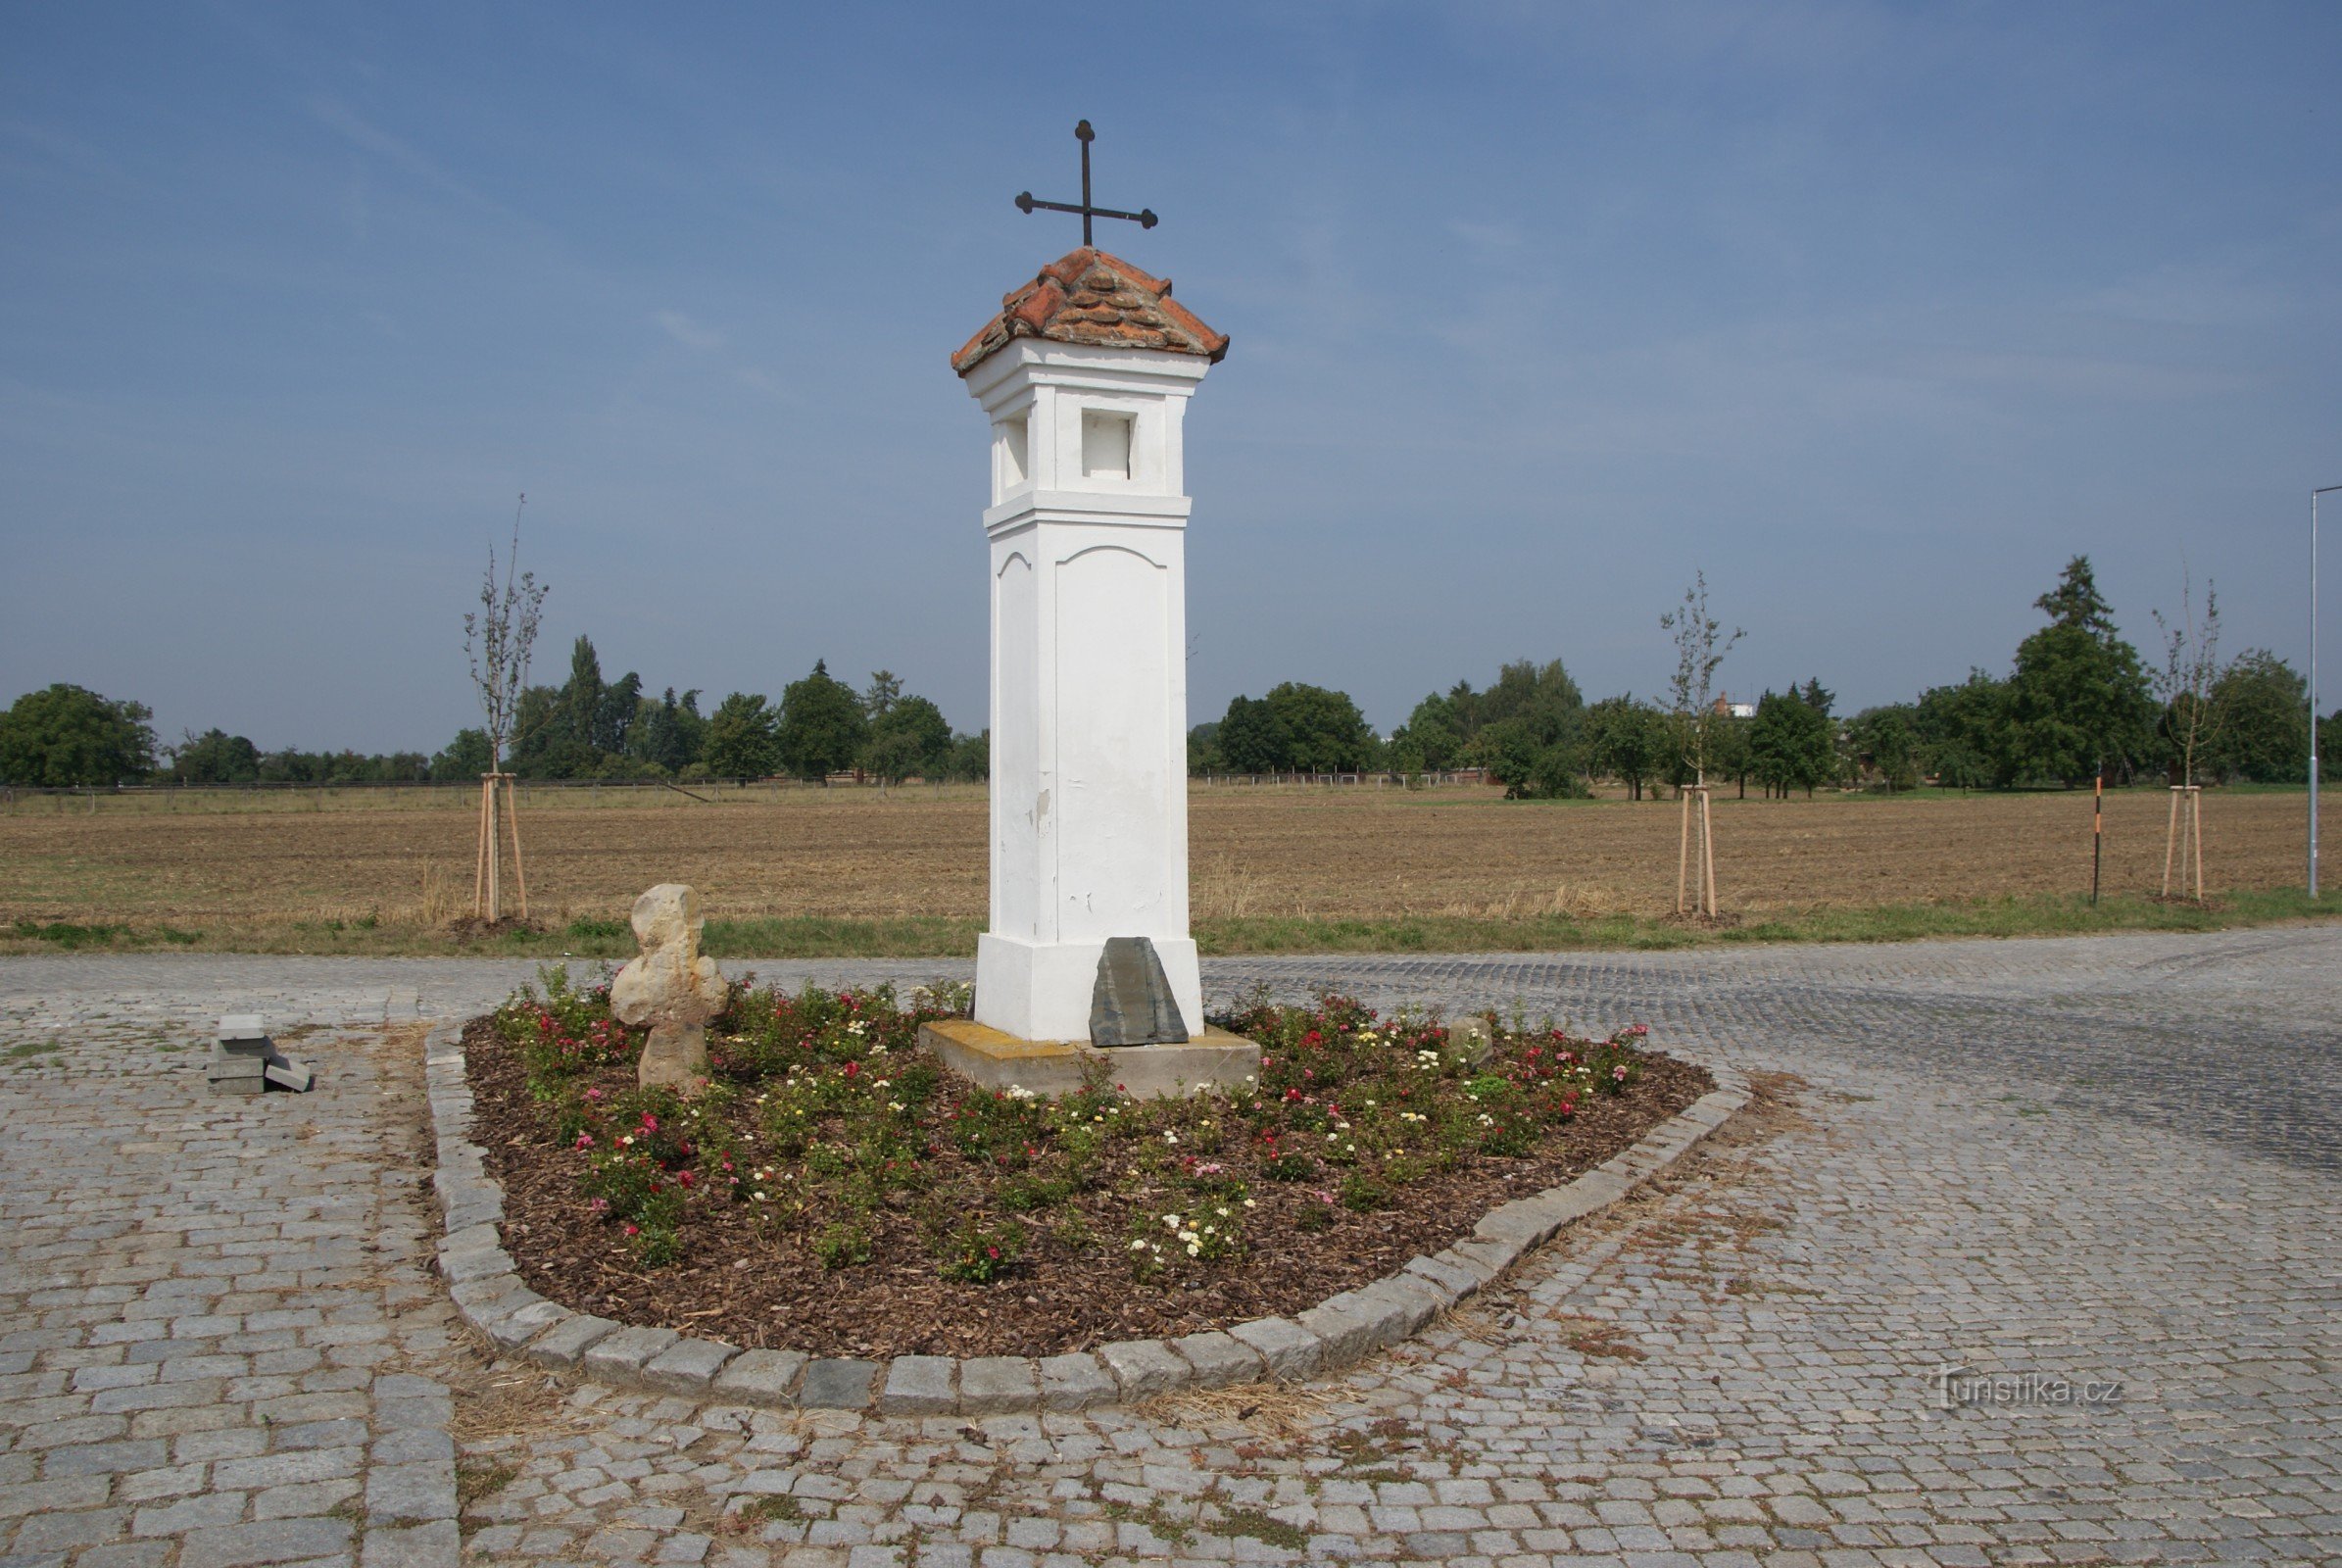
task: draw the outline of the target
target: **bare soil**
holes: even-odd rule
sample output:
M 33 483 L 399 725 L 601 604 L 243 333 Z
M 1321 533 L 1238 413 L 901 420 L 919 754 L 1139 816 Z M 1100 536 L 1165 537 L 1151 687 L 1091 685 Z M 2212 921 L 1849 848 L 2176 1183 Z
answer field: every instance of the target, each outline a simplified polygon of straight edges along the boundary
M 1680 815 L 1674 802 L 1507 803 L 1488 790 L 1199 786 L 1191 793 L 1195 916 L 1199 920 L 1292 916 L 1659 915 L 1673 906 Z M 373 808 L 333 796 L 273 797 L 274 810 L 171 809 L 169 801 L 25 802 L 0 811 L 0 920 L 164 923 L 206 932 L 341 922 L 444 930 L 469 906 L 476 801 L 453 790 Z M 595 804 L 578 791 L 522 791 L 521 818 L 533 920 L 558 931 L 577 917 L 617 921 L 643 887 L 674 879 L 694 885 L 711 918 L 939 916 L 981 921 L 986 902 L 986 805 L 981 789 L 725 791 L 707 805 L 666 793 Z M 1717 869 L 1726 906 L 1741 913 L 2087 891 L 2090 877 L 2090 800 L 2082 793 L 1716 802 Z M 2299 794 L 2212 793 L 2204 806 L 2207 877 L 2214 892 L 2298 885 L 2303 803 Z M 2161 880 L 2169 796 L 2158 788 L 2109 796 L 2104 885 L 2108 894 L 2154 894 Z

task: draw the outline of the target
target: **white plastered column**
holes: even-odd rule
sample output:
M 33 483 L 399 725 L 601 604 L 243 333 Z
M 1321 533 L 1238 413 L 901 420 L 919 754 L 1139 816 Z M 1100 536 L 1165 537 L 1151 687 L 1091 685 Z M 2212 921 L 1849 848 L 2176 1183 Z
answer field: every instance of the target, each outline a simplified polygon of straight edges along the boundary
M 1153 941 L 1190 1034 L 1202 1032 L 1199 967 L 1189 925 L 1184 532 L 1189 514 L 1180 443 L 1185 403 L 1209 367 L 1201 356 L 1092 347 L 1019 338 L 980 363 L 965 379 L 993 421 L 993 504 L 983 515 L 989 537 L 992 652 L 990 923 L 978 946 L 976 1021 L 1027 1040 L 1086 1039 L 1098 965 L 1107 937 L 1142 936 Z

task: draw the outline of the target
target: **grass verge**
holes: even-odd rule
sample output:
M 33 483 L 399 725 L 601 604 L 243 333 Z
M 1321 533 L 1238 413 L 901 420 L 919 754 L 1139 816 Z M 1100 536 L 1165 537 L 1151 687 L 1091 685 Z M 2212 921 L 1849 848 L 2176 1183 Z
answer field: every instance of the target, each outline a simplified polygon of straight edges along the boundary
M 2301 888 L 2226 892 L 2200 906 L 2128 895 L 2108 897 L 2093 906 L 2083 896 L 2021 896 L 1970 901 L 1782 908 L 1697 923 L 1642 914 L 1467 916 L 1425 915 L 1258 916 L 1197 920 L 1193 931 L 1207 956 L 1439 952 L 1651 951 L 1748 943 L 1890 942 L 1927 939 L 2080 935 L 2132 931 L 2203 931 L 2342 917 L 2342 897 L 2312 903 Z M 0 926 L 0 954 L 71 951 L 194 951 L 352 956 L 450 956 L 625 959 L 636 951 L 631 932 L 621 920 L 578 920 L 557 929 L 460 934 L 441 929 L 373 922 L 238 923 L 191 931 L 171 925 L 43 923 L 21 919 Z M 982 920 L 951 917 L 861 919 L 796 917 L 707 921 L 704 950 L 718 959 L 972 956 Z

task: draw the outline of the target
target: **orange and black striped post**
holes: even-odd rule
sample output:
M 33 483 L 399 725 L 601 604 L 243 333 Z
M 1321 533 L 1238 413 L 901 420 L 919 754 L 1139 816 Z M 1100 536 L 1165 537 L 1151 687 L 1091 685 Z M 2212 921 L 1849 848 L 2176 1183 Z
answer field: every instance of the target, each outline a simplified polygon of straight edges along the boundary
M 2100 874 L 2102 859 L 2103 826 L 2103 763 L 2101 760 L 2094 781 L 2093 811 L 2093 867 L 2091 905 L 2094 908 L 2099 901 Z

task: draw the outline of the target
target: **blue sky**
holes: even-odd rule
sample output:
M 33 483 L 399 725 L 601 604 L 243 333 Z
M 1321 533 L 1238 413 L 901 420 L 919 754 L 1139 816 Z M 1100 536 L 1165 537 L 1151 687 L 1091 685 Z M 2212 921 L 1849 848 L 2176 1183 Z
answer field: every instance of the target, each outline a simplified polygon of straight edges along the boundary
M 1748 632 L 1722 674 L 1736 693 L 1819 674 L 1849 710 L 2004 663 L 2064 559 L 2084 551 L 2142 649 L 2188 565 L 2220 582 L 2229 644 L 2305 655 L 2307 491 L 2342 472 L 2342 7 L 2311 5 L 1246 5 L 1104 12 L 1023 6 L 33 5 L 0 12 L 0 699 L 59 679 L 150 703 L 166 737 L 217 724 L 273 746 L 434 749 L 475 715 L 460 640 L 487 547 L 528 492 L 527 560 L 553 586 L 538 669 L 558 680 L 577 632 L 649 684 L 776 693 L 819 658 L 851 679 L 887 665 L 967 729 L 983 724 L 985 423 L 945 362 L 1008 289 L 1078 241 L 1075 220 L 1015 213 L 1012 194 L 1075 195 L 1074 120 L 1095 121 L 1099 200 L 1160 212 L 1160 227 L 1100 234 L 1235 340 L 1190 415 L 1192 716 L 1287 678 L 1342 686 L 1387 729 L 1423 694 L 1518 657 L 1563 658 L 1590 695 L 1659 689 L 1672 662 L 1657 619 L 1702 567 L 1718 613 Z

